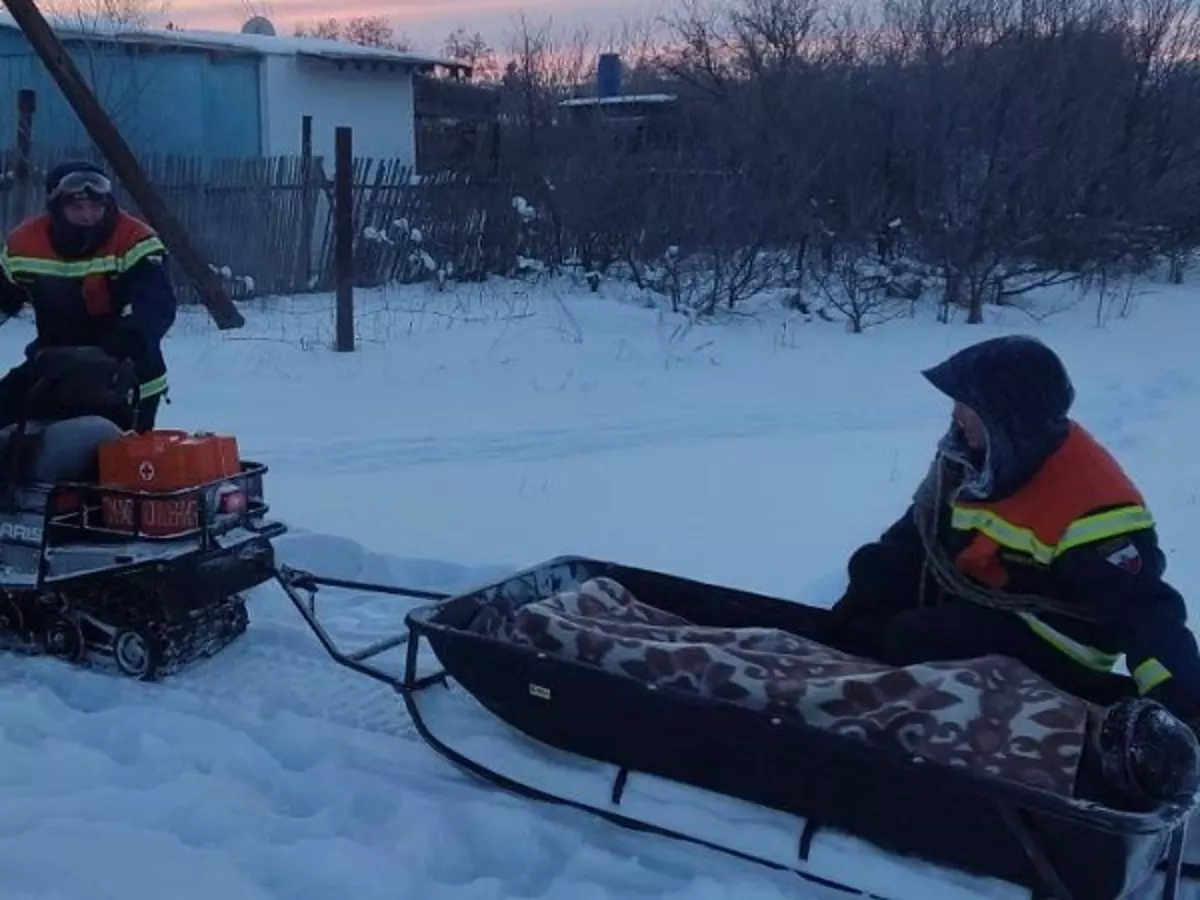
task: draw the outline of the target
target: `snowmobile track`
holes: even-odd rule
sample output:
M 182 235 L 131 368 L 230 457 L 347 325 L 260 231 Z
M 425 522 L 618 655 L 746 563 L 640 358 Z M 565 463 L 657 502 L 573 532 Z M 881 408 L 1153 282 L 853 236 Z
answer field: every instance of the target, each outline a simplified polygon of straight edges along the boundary
M 387 687 L 328 665 L 313 653 L 293 650 L 287 632 L 268 631 L 269 625 L 264 623 L 255 634 L 252 616 L 251 630 L 238 643 L 227 648 L 220 660 L 207 660 L 159 687 L 166 691 L 239 707 L 262 716 L 270 716 L 284 710 L 287 714 L 331 723 L 354 730 L 410 740 L 418 739 L 398 696 Z

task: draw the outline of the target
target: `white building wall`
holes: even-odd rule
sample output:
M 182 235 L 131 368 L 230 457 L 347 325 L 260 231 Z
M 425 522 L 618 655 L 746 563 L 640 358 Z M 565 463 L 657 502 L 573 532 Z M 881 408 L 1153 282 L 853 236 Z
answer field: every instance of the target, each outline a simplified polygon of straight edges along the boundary
M 313 154 L 327 158 L 327 170 L 331 172 L 335 153 L 335 127 L 352 127 L 354 156 L 404 160 L 407 165 L 415 166 L 416 152 L 412 69 L 397 65 L 389 72 L 387 64 L 346 62 L 341 69 L 333 62 L 286 55 L 269 55 L 264 58 L 262 74 L 263 148 L 265 156 L 300 154 L 302 116 L 313 116 Z

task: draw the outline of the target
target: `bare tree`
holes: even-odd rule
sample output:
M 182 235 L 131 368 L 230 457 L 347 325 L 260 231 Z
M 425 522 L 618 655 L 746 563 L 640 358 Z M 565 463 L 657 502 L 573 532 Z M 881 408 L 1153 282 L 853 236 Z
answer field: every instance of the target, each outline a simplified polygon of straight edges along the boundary
M 662 90 L 669 90 L 674 88 L 659 63 L 666 49 L 663 27 L 652 18 L 634 19 L 621 17 L 599 43 L 610 52 L 617 53 L 622 61 L 624 89 L 631 93 L 651 93 Z
M 312 23 L 298 22 L 294 28 L 294 35 L 298 37 L 309 37 L 337 41 L 341 40 L 360 45 L 403 51 L 412 50 L 411 42 L 404 38 L 397 38 L 390 22 L 384 16 L 353 17 L 344 23 L 335 17 L 331 17 Z
M 595 54 L 591 47 L 587 29 L 577 30 L 565 40 L 554 37 L 551 21 L 535 26 L 521 13 L 508 40 L 509 59 L 500 82 L 501 112 L 513 122 L 518 132 L 522 152 L 527 162 L 534 163 L 546 156 L 551 149 L 545 138 L 557 119 L 559 102 L 569 97 L 574 86 L 580 84 L 595 67 Z
M 448 35 L 443 44 L 442 52 L 448 58 L 464 63 L 472 68 L 472 79 L 481 82 L 494 82 L 499 80 L 501 71 L 496 52 L 478 31 L 468 34 L 465 28 L 459 27 Z
M 349 20 L 344 30 L 344 37 L 349 42 L 365 46 L 371 46 L 383 48 L 407 50 L 411 48 L 407 42 L 397 39 L 393 28 L 389 23 L 387 19 L 381 16 L 356 17 Z
M 307 37 L 330 40 L 340 40 L 343 36 L 343 25 L 336 17 L 330 17 L 313 23 L 299 22 L 294 26 L 294 37 Z
M 132 31 L 150 28 L 168 16 L 171 8 L 170 0 L 55 0 L 46 4 L 48 18 L 58 26 L 93 33 Z
M 657 285 L 679 305 L 703 311 L 738 305 L 745 289 L 760 285 L 758 261 L 772 260 L 772 276 L 796 291 L 812 285 L 832 305 L 834 294 L 858 327 L 936 287 L 943 317 L 961 306 L 969 322 L 981 322 L 988 304 L 1011 304 L 1040 287 L 1068 282 L 1109 283 L 1167 260 L 1176 279 L 1200 238 L 1200 23 L 1196 0 L 810 0 L 681 0 L 657 31 L 643 24 L 597 44 L 621 52 L 628 88 L 678 94 L 662 114 L 563 109 L 563 98 L 593 92 L 597 47 L 582 34 L 565 40 L 521 18 L 509 44 L 509 59 L 500 81 L 504 158 L 539 211 L 537 242 L 553 261 L 580 260 L 599 269 L 623 259 L 641 283 Z M 671 149 L 620 149 L 623 135 L 647 130 L 665 121 L 676 137 Z M 461 28 L 447 42 L 448 55 L 474 61 L 486 48 Z M 789 259 L 784 277 L 774 263 Z
M 830 255 L 812 264 L 812 283 L 816 285 L 824 303 L 844 316 L 849 329 L 856 334 L 905 314 L 906 308 L 905 300 L 912 300 L 898 283 L 895 273 L 871 257 L 864 249 L 846 245 L 832 247 Z

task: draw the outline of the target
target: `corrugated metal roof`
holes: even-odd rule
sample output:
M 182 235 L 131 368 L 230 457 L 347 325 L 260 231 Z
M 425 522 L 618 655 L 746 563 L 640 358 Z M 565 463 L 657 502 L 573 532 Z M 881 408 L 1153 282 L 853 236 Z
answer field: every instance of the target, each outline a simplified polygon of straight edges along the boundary
M 101 23 L 89 23 L 85 29 L 53 23 L 57 34 L 62 38 L 105 40 L 126 44 L 166 47 L 181 47 L 257 55 L 303 56 L 334 61 L 375 62 L 390 63 L 420 68 L 464 69 L 469 67 L 458 61 L 427 55 L 311 37 L 285 37 L 268 35 L 189 30 L 146 29 L 128 30 L 106 27 Z M 0 27 L 20 30 L 9 13 L 0 13 Z

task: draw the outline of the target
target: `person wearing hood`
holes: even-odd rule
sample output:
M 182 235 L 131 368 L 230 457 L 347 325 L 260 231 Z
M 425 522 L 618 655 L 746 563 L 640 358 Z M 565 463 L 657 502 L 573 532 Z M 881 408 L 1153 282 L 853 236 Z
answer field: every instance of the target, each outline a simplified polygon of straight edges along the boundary
M 153 229 L 118 206 L 110 179 L 100 166 L 85 161 L 63 163 L 49 172 L 46 182 L 46 211 L 23 222 L 9 233 L 0 260 L 0 311 L 13 317 L 28 303 L 32 307 L 37 333 L 26 349 L 26 360 L 0 379 L 0 428 L 17 421 L 30 386 L 30 362 L 39 351 L 48 347 L 95 346 L 120 361 L 130 360 L 139 380 L 139 393 L 135 429 L 144 432 L 153 429 L 158 406 L 167 389 L 166 367 L 160 344 L 176 318 L 177 301 L 166 267 L 166 248 Z
M 1101 681 L 1093 673 L 1110 673 L 1123 653 L 1139 695 L 1162 705 L 1194 728 L 1200 727 L 1200 659 L 1181 595 L 1164 580 L 1165 563 L 1152 514 L 1135 483 L 1097 439 L 1068 415 L 1076 394 L 1063 362 L 1036 338 L 1013 336 L 987 340 L 962 350 L 921 374 L 954 403 L 950 427 L 939 443 L 935 459 L 906 512 L 877 539 L 857 549 L 848 562 L 848 589 L 832 610 L 827 641 L 843 650 L 899 666 L 997 654 L 1016 658 L 1062 689 L 1084 692 Z

